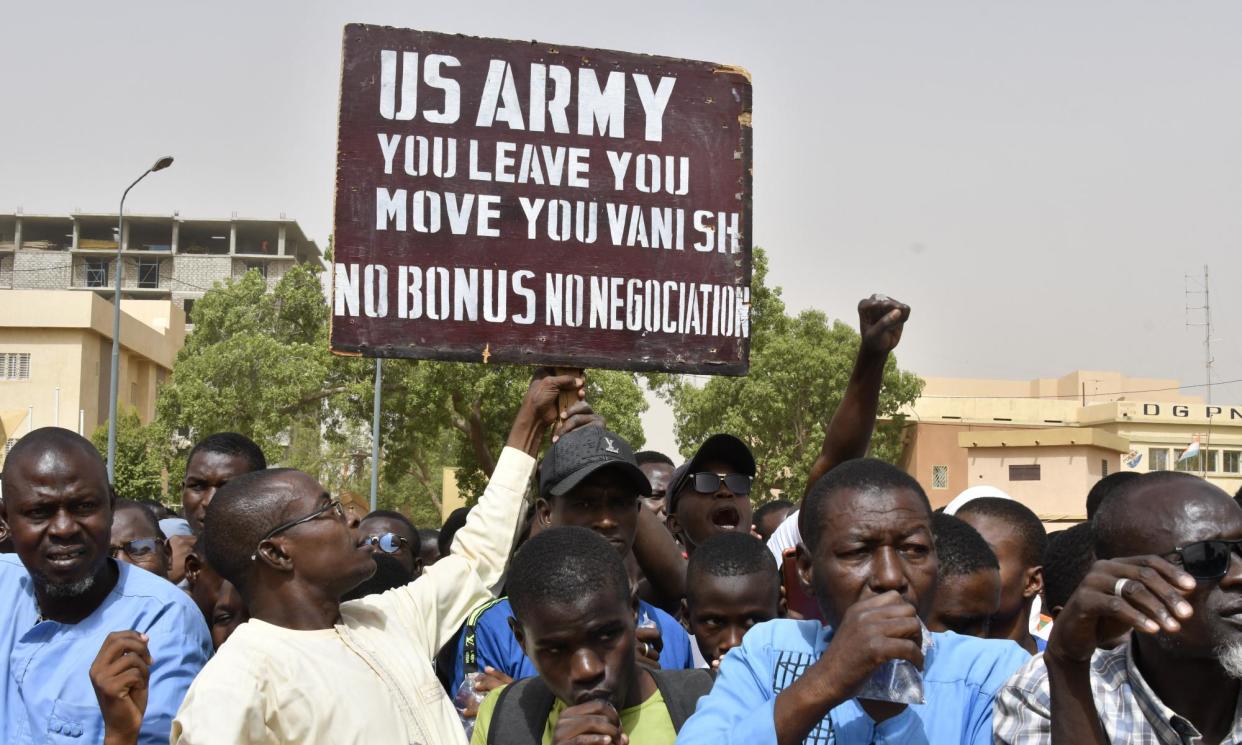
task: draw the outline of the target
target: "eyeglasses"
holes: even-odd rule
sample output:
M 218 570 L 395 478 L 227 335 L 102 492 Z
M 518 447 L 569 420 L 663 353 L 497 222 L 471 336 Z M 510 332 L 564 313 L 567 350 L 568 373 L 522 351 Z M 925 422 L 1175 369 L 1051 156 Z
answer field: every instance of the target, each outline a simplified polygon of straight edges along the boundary
M 1242 555 L 1242 540 L 1207 540 L 1193 543 L 1175 549 L 1172 553 L 1177 554 L 1181 559 L 1182 568 L 1194 578 L 1204 580 L 1219 579 L 1227 573 L 1232 554 Z
M 401 548 L 408 545 L 410 541 L 391 532 L 380 535 L 371 535 L 364 538 L 361 543 L 366 544 L 368 543 L 376 547 L 381 551 L 387 554 L 392 554 L 401 550 Z
M 711 472 L 701 472 L 693 474 L 693 487 L 695 491 L 706 494 L 712 494 L 718 491 L 722 483 L 734 494 L 740 496 L 748 495 L 753 481 L 752 477 L 739 473 L 719 474 Z
M 344 510 L 339 499 L 332 499 L 322 507 L 307 515 L 278 525 L 265 534 L 259 541 L 259 545 L 280 533 L 302 524 L 312 521 L 330 511 L 334 511 L 337 518 L 343 520 L 345 516 Z M 251 557 L 252 561 L 257 559 L 257 545 L 256 550 Z
M 116 559 L 123 551 L 130 559 L 135 560 L 149 556 L 163 545 L 164 541 L 157 538 L 145 538 L 133 540 L 117 546 L 110 546 L 108 552 L 110 557 Z

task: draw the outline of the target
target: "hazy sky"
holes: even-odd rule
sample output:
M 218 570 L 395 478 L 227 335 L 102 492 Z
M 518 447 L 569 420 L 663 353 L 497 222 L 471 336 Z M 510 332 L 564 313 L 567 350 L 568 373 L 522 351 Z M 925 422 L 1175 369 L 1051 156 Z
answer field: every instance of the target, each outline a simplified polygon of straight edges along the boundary
M 854 323 L 856 299 L 877 290 L 910 302 L 915 311 L 898 356 L 902 365 L 927 376 L 1055 377 L 1076 368 L 1117 369 L 1132 375 L 1177 377 L 1186 385 L 1203 382 L 1202 330 L 1185 328 L 1184 275 L 1212 265 L 1218 380 L 1242 378 L 1242 351 L 1237 343 L 1242 301 L 1232 287 L 1242 263 L 1242 2 L 1075 1 L 1071 2 L 690 2 L 631 0 L 621 4 L 552 2 L 211 2 L 6 2 L 0 60 L 0 211 L 114 211 L 120 191 L 158 155 L 173 154 L 178 163 L 137 188 L 128 202 L 133 211 L 273 217 L 284 211 L 323 246 L 331 227 L 341 26 L 357 22 L 619 49 L 737 64 L 750 69 L 754 83 L 754 240 L 771 253 L 772 275 L 794 310 L 813 306 Z M 648 420 L 648 444 L 672 449 L 666 411 Z M 1217 401 L 1242 403 L 1242 384 L 1218 388 Z

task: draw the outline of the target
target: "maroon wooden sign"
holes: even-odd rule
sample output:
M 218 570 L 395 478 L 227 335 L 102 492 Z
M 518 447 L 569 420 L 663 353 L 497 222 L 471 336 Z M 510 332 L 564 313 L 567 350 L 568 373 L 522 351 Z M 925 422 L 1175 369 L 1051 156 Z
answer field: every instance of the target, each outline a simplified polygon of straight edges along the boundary
M 332 350 L 340 354 L 742 375 L 748 368 L 751 259 L 751 85 L 747 73 L 735 67 L 636 54 L 351 24 L 344 32 L 334 233 Z

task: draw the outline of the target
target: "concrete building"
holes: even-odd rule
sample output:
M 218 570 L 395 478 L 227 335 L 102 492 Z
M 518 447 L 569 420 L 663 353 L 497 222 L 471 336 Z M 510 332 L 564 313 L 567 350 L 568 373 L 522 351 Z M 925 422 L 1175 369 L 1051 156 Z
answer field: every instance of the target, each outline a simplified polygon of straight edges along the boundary
M 22 436 L 34 428 L 56 425 L 88 435 L 107 421 L 110 381 L 113 305 L 96 293 L 67 290 L 13 290 L 0 293 L 0 442 L 4 442 L 3 455 Z M 185 314 L 172 299 L 126 299 L 122 300 L 121 346 L 118 393 L 119 408 L 135 407 L 144 423 L 154 418 L 157 388 L 170 374 L 176 355 L 183 345 L 186 333 Z
M 188 219 L 176 215 L 126 215 L 121 241 L 123 298 L 169 300 L 185 311 L 192 324 L 193 303 L 217 282 L 240 277 L 249 269 L 257 269 L 273 287 L 294 262 L 321 263 L 321 252 L 315 243 L 307 238 L 296 222 L 287 219 L 265 220 L 236 218 Z M 92 291 L 110 298 L 115 281 L 117 243 L 116 214 L 35 215 L 16 213 L 0 215 L 0 288 Z
M 1116 372 L 1077 371 L 1060 378 L 1022 381 L 928 378 L 923 394 L 908 410 L 903 466 L 926 488 L 934 506 L 941 506 L 970 486 L 986 484 L 1000 488 L 1034 509 L 1051 526 L 1062 526 L 1085 519 L 1085 497 L 1100 478 L 1119 470 L 1143 472 L 1176 469 L 1199 473 L 1232 494 L 1242 487 L 1242 406 L 1207 405 L 1202 397 L 1180 394 L 1177 380 L 1130 378 Z M 1201 441 L 1202 455 L 1179 463 L 1178 459 L 1194 440 Z

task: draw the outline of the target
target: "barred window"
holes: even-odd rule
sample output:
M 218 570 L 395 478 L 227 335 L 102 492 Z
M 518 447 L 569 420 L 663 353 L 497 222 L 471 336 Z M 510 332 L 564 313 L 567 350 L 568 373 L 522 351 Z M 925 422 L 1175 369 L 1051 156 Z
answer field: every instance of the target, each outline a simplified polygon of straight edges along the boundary
M 160 262 L 157 260 L 140 260 L 138 263 L 138 287 L 141 289 L 158 289 L 159 285 Z
M 0 353 L 0 380 L 26 380 L 30 378 L 30 353 Z
M 932 489 L 948 489 L 948 465 L 933 465 L 932 470 Z
M 107 260 L 95 259 L 88 259 L 86 262 L 86 286 L 92 288 L 105 288 L 109 285 L 108 278 L 109 263 Z

